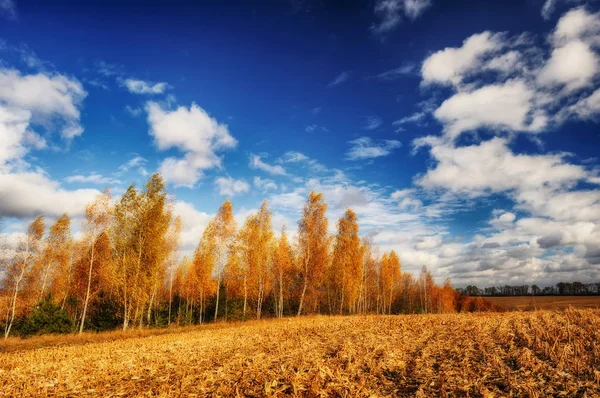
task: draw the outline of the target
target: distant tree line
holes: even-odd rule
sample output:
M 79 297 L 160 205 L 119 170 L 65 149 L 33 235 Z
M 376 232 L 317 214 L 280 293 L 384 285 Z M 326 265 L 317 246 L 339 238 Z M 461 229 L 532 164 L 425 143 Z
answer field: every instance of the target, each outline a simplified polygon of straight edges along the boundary
M 296 239 L 290 240 L 285 228 L 275 237 L 267 201 L 238 228 L 230 200 L 225 201 L 204 231 L 192 256 L 178 259 L 181 220 L 175 216 L 162 177 L 155 173 L 140 191 L 132 184 L 120 198 L 114 199 L 108 190 L 87 206 L 79 237 L 75 239 L 71 232 L 71 218 L 65 213 L 47 229 L 42 214 L 33 221 L 15 248 L 5 249 L 0 257 L 0 325 L 6 338 L 13 332 L 24 335 L 121 328 L 198 324 L 211 321 L 254 319 L 312 314 L 358 314 L 443 313 L 461 311 L 480 311 L 492 309 L 485 301 L 457 294 L 448 278 L 442 286 L 436 284 L 425 266 L 418 277 L 402 271 L 399 257 L 393 250 L 380 255 L 369 239 L 360 239 L 357 214 L 349 207 L 337 223 L 337 233 L 330 234 L 326 214 L 327 206 L 321 193 L 311 192 L 303 209 Z
M 560 282 L 553 286 L 540 287 L 536 285 L 514 285 L 496 286 L 481 288 L 471 285 L 464 288 L 455 289 L 461 294 L 474 297 L 481 296 L 571 296 L 600 295 L 600 283 L 563 282 Z

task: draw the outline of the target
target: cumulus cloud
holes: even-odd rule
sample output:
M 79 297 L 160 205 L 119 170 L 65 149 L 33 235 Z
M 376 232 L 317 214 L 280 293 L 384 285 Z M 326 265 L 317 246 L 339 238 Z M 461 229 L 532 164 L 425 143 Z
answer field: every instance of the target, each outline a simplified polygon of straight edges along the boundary
M 433 84 L 453 85 L 456 86 L 460 85 L 471 72 L 476 70 L 482 66 L 484 57 L 487 55 L 498 53 L 501 49 L 505 47 L 504 35 L 487 31 L 482 33 L 473 35 L 468 38 L 463 42 L 461 47 L 455 48 L 450 47 L 436 52 L 426 58 L 421 67 L 422 82 L 424 85 Z
M 80 108 L 87 93 L 76 79 L 56 73 L 41 73 L 27 75 L 13 69 L 0 68 L 0 214 L 10 217 L 27 218 L 43 214 L 52 217 L 68 212 L 72 217 L 81 216 L 87 203 L 100 193 L 95 189 L 66 190 L 41 169 L 32 167 L 26 156 L 31 150 L 39 150 L 48 146 L 53 134 L 58 133 L 64 141 L 69 142 L 84 131 L 80 124 Z M 44 130 L 44 138 L 35 131 Z
M 351 160 L 358 160 L 371 159 L 390 155 L 394 149 L 401 147 L 401 143 L 396 140 L 384 140 L 377 142 L 368 137 L 362 137 L 351 141 L 349 140 L 350 148 L 346 154 L 346 159 Z
M 155 144 L 160 151 L 175 148 L 184 153 L 182 158 L 168 157 L 160 165 L 159 170 L 168 181 L 176 185 L 192 187 L 203 175 L 203 170 L 221 167 L 221 158 L 217 153 L 233 148 L 237 145 L 237 141 L 229 132 L 228 126 L 220 123 L 203 109 L 194 103 L 189 108 L 180 106 L 173 110 L 165 109 L 161 104 L 154 102 L 148 102 L 145 107 L 148 114 L 149 133 L 154 139 Z
M 543 187 L 550 187 L 557 189 L 564 187 L 572 187 L 576 182 L 585 178 L 587 174 L 583 167 L 566 163 L 562 154 L 535 155 L 518 155 L 512 152 L 508 145 L 507 139 L 496 137 L 476 145 L 457 147 L 439 140 L 430 140 L 427 145 L 431 145 L 430 153 L 437 163 L 435 167 L 429 170 L 417 180 L 417 184 L 426 188 L 443 188 L 447 190 L 472 196 L 481 196 L 490 193 L 505 192 L 513 190 L 531 190 Z
M 10 217 L 25 218 L 32 217 L 42 214 L 51 217 L 57 217 L 67 211 L 71 217 L 82 216 L 86 204 L 92 201 L 100 192 L 95 189 L 64 190 L 59 183 L 52 180 L 40 172 L 21 172 L 5 173 L 0 170 L 0 214 Z
M 175 216 L 179 216 L 182 221 L 182 227 L 180 239 L 180 246 L 182 254 L 191 255 L 199 242 L 203 232 L 209 222 L 213 218 L 213 214 L 211 214 L 197 210 L 192 203 L 180 200 L 175 200 L 173 207 L 173 212 Z
M 271 165 L 263 161 L 259 155 L 251 154 L 250 159 L 249 167 L 254 169 L 258 169 L 273 175 L 278 175 L 282 176 L 287 174 L 284 168 L 280 165 Z
M 598 72 L 598 68 L 599 58 L 592 50 L 588 44 L 578 40 L 574 40 L 561 47 L 554 49 L 550 58 L 538 76 L 538 81 L 542 84 L 553 85 L 560 84 L 564 85 L 568 91 L 571 91 L 585 87 L 589 85 Z
M 568 12 L 560 18 L 553 32 L 549 34 L 546 47 L 539 47 L 534 37 L 526 33 L 509 38 L 505 33 L 484 32 L 470 36 L 458 47 L 451 47 L 435 52 L 426 58 L 421 67 L 422 85 L 434 88 L 439 85 L 449 87 L 455 91 L 439 105 L 433 114 L 443 125 L 447 138 L 455 139 L 465 132 L 487 129 L 499 133 L 540 133 L 563 123 L 574 115 L 584 119 L 592 119 L 597 115 L 596 97 L 588 91 L 594 86 L 599 72 L 600 58 L 597 52 L 600 45 L 600 13 L 592 14 L 582 6 Z
M 19 118 L 24 120 L 24 112 L 28 112 L 28 122 L 43 126 L 48 130 L 58 129 L 63 139 L 70 140 L 82 133 L 83 129 L 80 124 L 80 106 L 87 94 L 78 80 L 59 74 L 49 74 L 41 73 L 25 75 L 15 69 L 0 69 L 0 104 L 20 113 Z
M 511 80 L 500 84 L 488 85 L 471 92 L 461 92 L 444 101 L 434 113 L 435 117 L 444 124 L 447 135 L 453 139 L 459 136 L 462 132 L 475 130 L 481 128 L 495 129 L 513 131 L 530 131 L 537 132 L 542 130 L 547 125 L 547 117 L 542 110 L 536 110 L 534 101 L 535 93 L 525 82 L 518 80 Z
M 130 93 L 144 95 L 148 95 L 163 94 L 169 87 L 168 83 L 162 82 L 157 83 L 136 79 L 128 78 L 121 81 L 122 86 L 126 88 Z
M 215 185 L 217 188 L 220 195 L 232 197 L 249 191 L 250 190 L 250 186 L 246 181 L 242 180 L 237 180 L 230 177 L 220 177 L 215 179 Z

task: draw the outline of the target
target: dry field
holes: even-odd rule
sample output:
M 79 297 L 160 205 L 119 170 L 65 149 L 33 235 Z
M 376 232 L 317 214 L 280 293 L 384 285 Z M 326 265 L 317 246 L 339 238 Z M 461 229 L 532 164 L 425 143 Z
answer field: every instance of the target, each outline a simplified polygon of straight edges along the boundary
M 532 311 L 537 309 L 552 310 L 559 310 L 566 309 L 570 307 L 579 308 L 589 308 L 600 309 L 600 296 L 538 296 L 534 297 L 530 296 L 515 296 L 513 297 L 485 297 L 484 299 L 495 305 L 509 310 L 528 311 Z
M 41 348 L 0 354 L 0 395 L 5 396 L 384 396 L 445 396 L 496 397 L 500 396 L 541 397 L 551 396 L 600 397 L 600 312 L 593 310 L 568 310 L 564 312 L 547 311 L 441 315 L 322 317 L 260 321 L 195 329 L 184 333 L 165 334 L 80 345 Z

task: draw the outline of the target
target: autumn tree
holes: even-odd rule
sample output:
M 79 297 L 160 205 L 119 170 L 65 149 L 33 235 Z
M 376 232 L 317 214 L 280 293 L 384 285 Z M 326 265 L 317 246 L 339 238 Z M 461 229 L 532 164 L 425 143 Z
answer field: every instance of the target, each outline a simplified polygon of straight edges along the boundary
M 65 212 L 50 228 L 47 236 L 44 242 L 44 248 L 39 276 L 39 288 L 38 301 L 42 300 L 49 286 L 59 302 L 62 302 L 68 290 L 70 267 L 73 259 L 72 252 L 73 244 L 70 226 L 71 222 L 69 217 Z
M 174 273 L 177 265 L 177 258 L 178 254 L 177 250 L 179 246 L 181 230 L 182 228 L 182 219 L 178 216 L 173 220 L 166 237 L 166 244 L 168 252 L 169 287 L 169 300 L 168 319 L 167 324 L 170 325 L 171 321 L 173 290 Z
M 233 207 L 230 201 L 227 199 L 219 209 L 216 216 L 212 221 L 211 232 L 213 235 L 210 240 L 213 245 L 214 261 L 213 273 L 217 281 L 216 292 L 216 298 L 214 318 L 215 322 L 218 316 L 220 292 L 221 286 L 223 279 L 225 267 L 228 261 L 233 248 L 236 231 L 236 224 L 233 215 Z
M 329 285 L 333 296 L 333 300 L 337 307 L 337 312 L 341 313 L 345 310 L 352 313 L 356 312 L 361 285 L 363 256 L 360 238 L 358 234 L 359 230 L 356 213 L 348 208 L 338 222 L 338 231 L 335 239 L 332 262 L 329 271 Z
M 38 260 L 40 245 L 44 232 L 45 226 L 43 216 L 39 216 L 29 225 L 26 235 L 20 240 L 14 257 L 7 267 L 6 273 L 4 281 L 12 292 L 10 304 L 10 314 L 5 327 L 4 336 L 6 340 L 10 334 L 15 319 L 18 297 L 22 288 L 22 284 L 27 274 L 31 269 L 34 263 Z
M 127 328 L 131 320 L 139 321 L 140 327 L 143 323 L 145 309 L 147 322 L 149 323 L 152 309 L 159 289 L 167 274 L 167 264 L 170 253 L 177 248 L 170 244 L 167 234 L 172 218 L 172 211 L 167 199 L 167 194 L 165 184 L 160 174 L 154 174 L 149 179 L 142 192 L 138 191 L 134 185 L 129 186 L 115 207 L 112 230 L 115 255 L 115 266 L 113 276 L 113 281 L 117 289 L 123 308 L 123 329 Z
M 302 286 L 299 300 L 297 316 L 301 314 L 307 298 L 312 302 L 314 307 L 317 307 L 323 287 L 328 259 L 329 244 L 330 240 L 328 233 L 328 221 L 325 215 L 327 209 L 327 205 L 323 199 L 322 193 L 317 193 L 313 191 L 309 195 L 308 199 L 303 209 L 303 216 L 299 223 L 299 242 L 298 246 L 299 254 L 299 265 L 302 282 Z
M 208 224 L 204 231 L 200 241 L 194 253 L 191 268 L 190 277 L 193 281 L 194 286 L 196 287 L 195 291 L 198 297 L 200 307 L 199 312 L 199 323 L 203 323 L 206 300 L 211 296 L 214 290 L 214 283 L 212 283 L 212 274 L 215 262 L 215 228 L 216 222 L 212 219 Z
M 88 308 L 94 269 L 94 264 L 97 245 L 100 237 L 107 232 L 111 220 L 112 212 L 110 191 L 106 190 L 98 196 L 96 200 L 87 206 L 85 210 L 85 219 L 82 224 L 82 231 L 84 235 L 84 239 L 87 243 L 89 255 L 89 262 L 87 276 L 87 286 L 83 306 L 83 310 L 79 330 L 80 335 L 83 331 Z
M 269 211 L 267 201 L 264 200 L 257 214 L 249 216 L 244 229 L 246 233 L 241 235 L 244 242 L 242 246 L 243 258 L 245 258 L 247 266 L 249 289 L 253 300 L 256 304 L 256 315 L 258 319 L 261 317 L 263 304 L 267 293 L 269 282 L 268 278 L 271 273 L 269 269 L 270 263 L 270 255 L 273 236 L 271 221 L 271 212 Z
M 427 267 L 423 266 L 419 278 L 418 283 L 419 299 L 421 308 L 423 312 L 427 313 L 432 311 L 433 303 L 433 297 L 435 284 L 432 276 L 430 272 Z
M 295 260 L 293 250 L 288 241 L 286 230 L 284 225 L 280 237 L 274 245 L 273 254 L 273 271 L 275 283 L 275 291 L 277 296 L 276 303 L 276 316 L 280 318 L 283 317 L 284 309 L 284 303 L 286 295 L 289 295 L 293 287 L 292 285 L 293 281 L 292 277 Z
M 149 179 L 145 187 L 142 219 L 145 237 L 143 247 L 144 265 L 143 282 L 146 292 L 144 296 L 147 302 L 142 304 L 142 308 L 147 305 L 147 322 L 150 323 L 151 313 L 157 296 L 158 290 L 166 276 L 166 262 L 171 250 L 175 250 L 177 246 L 170 246 L 167 236 L 172 217 L 172 211 L 167 201 L 167 194 L 164 181 L 160 174 L 154 174 Z M 140 319 L 140 325 L 144 322 Z
M 397 296 L 397 294 L 401 285 L 401 265 L 397 254 L 393 250 L 389 253 L 384 253 L 384 254 L 381 260 L 381 280 L 383 303 L 383 312 L 391 313 L 393 304 Z

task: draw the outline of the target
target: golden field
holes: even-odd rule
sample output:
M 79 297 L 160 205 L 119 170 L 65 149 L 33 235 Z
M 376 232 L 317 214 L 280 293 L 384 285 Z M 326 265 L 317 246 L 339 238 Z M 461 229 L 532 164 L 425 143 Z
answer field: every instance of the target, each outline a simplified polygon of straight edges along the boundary
M 387 396 L 459 396 L 482 397 L 513 396 L 525 397 L 568 396 L 591 397 L 600 395 L 600 312 L 595 310 L 571 310 L 561 312 L 550 311 L 435 315 L 312 317 L 215 325 L 178 330 L 165 334 L 151 334 L 129 337 L 122 333 L 98 342 L 79 341 L 67 335 L 61 343 L 74 345 L 27 349 L 36 345 L 24 345 L 21 351 L 0 353 L 0 396 Z M 52 344 L 61 344 L 58 336 Z
M 506 297 L 484 297 L 485 300 L 497 306 L 508 310 L 529 311 L 542 309 L 547 310 L 559 310 L 566 309 L 570 307 L 579 308 L 587 308 L 600 309 L 600 296 L 508 296 Z

